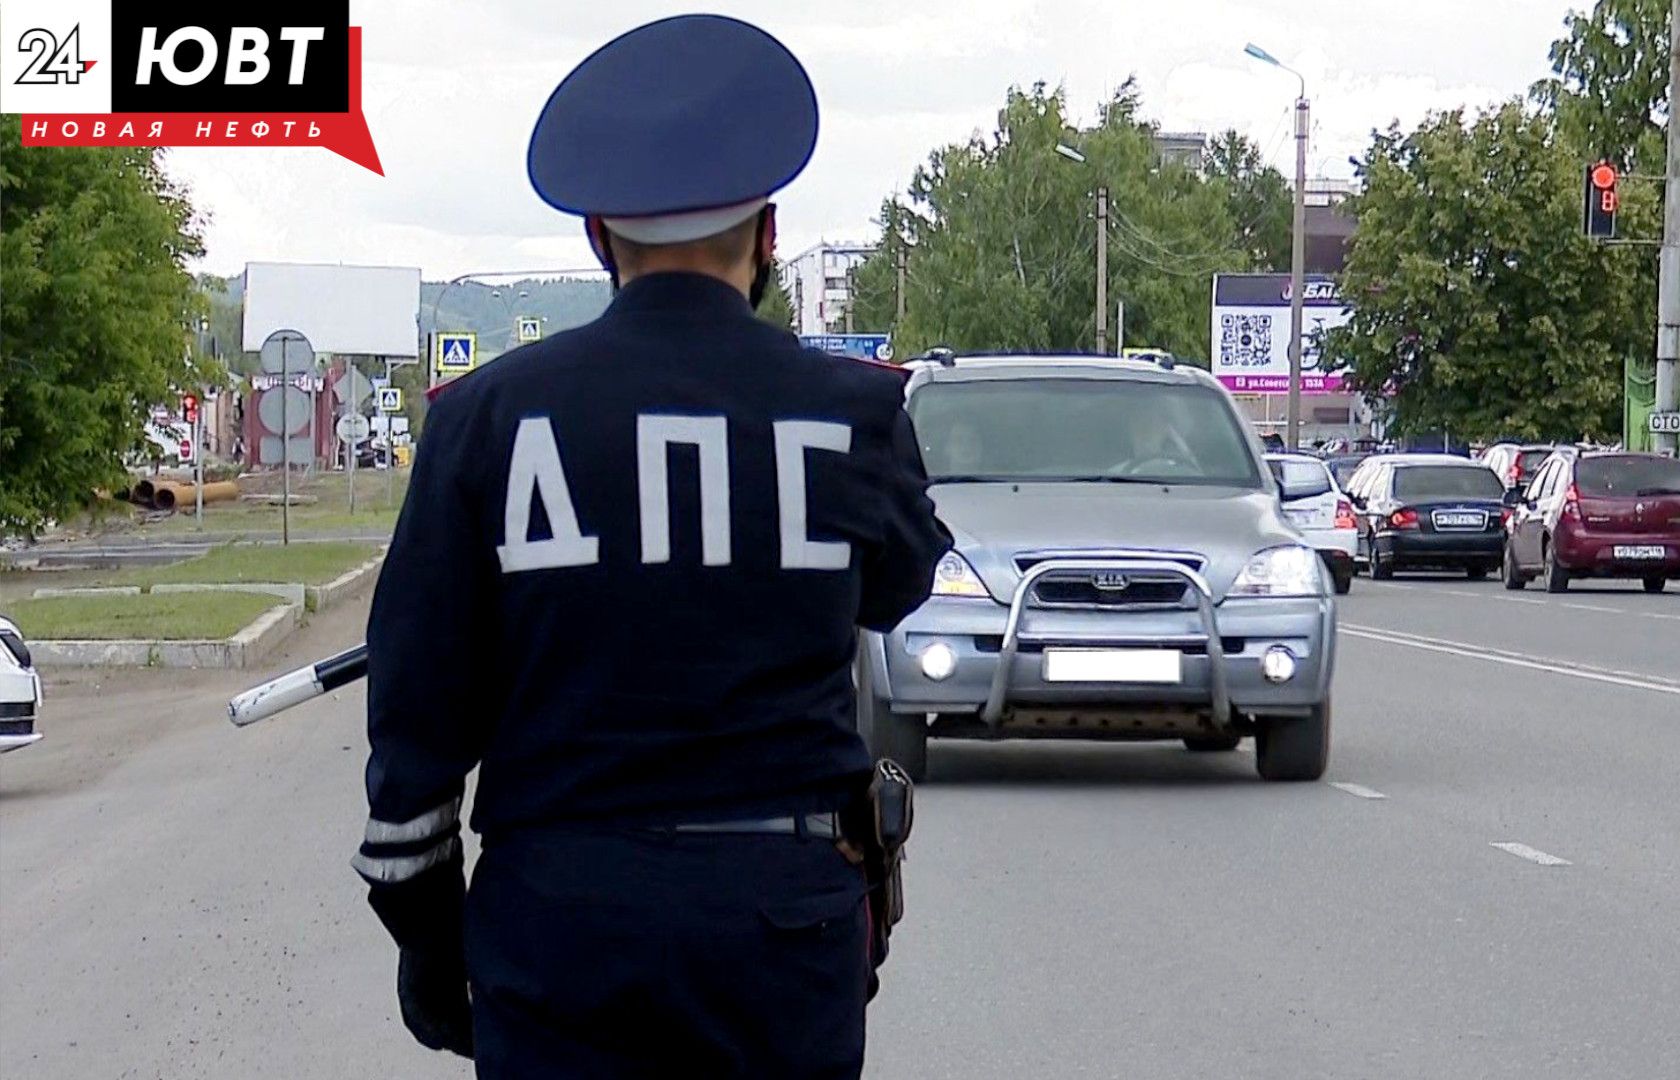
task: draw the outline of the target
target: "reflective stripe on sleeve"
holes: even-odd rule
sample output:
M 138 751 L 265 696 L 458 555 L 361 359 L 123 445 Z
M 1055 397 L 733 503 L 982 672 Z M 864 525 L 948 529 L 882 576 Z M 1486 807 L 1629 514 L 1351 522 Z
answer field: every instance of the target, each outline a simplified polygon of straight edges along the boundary
M 459 837 L 451 835 L 425 852 L 415 855 L 380 857 L 358 852 L 351 860 L 352 867 L 370 884 L 394 884 L 404 882 L 453 857 L 459 850 Z
M 458 797 L 403 823 L 392 823 L 369 817 L 366 828 L 365 842 L 369 844 L 388 844 L 413 842 L 429 838 L 445 831 L 457 821 L 462 799 Z

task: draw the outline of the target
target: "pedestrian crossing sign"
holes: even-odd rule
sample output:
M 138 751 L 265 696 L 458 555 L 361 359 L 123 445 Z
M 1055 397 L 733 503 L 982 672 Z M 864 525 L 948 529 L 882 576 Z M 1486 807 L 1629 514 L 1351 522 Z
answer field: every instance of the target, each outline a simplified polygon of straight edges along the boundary
M 469 372 L 476 366 L 476 334 L 468 332 L 439 332 L 436 336 L 435 369 L 439 375 L 457 375 Z
M 395 387 L 381 387 L 378 391 L 378 407 L 381 412 L 388 414 L 401 412 L 403 408 L 403 393 L 401 388 Z
M 541 336 L 540 320 L 535 317 L 519 317 L 517 328 L 517 338 L 520 343 L 528 343 L 540 340 Z

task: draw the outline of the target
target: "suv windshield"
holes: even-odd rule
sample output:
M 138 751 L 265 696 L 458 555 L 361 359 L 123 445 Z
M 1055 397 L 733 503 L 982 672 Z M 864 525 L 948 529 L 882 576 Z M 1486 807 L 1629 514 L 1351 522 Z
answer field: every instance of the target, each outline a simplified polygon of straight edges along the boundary
M 1581 494 L 1598 497 L 1611 497 L 1659 494 L 1680 494 L 1680 460 L 1630 455 L 1582 459 L 1577 466 L 1576 483 Z
M 1153 482 L 1259 488 L 1264 483 L 1241 422 L 1217 390 L 1201 386 L 1115 379 L 1019 378 L 930 384 L 913 394 L 909 407 L 932 481 L 1088 481 Z
M 1448 465 L 1416 465 L 1397 468 L 1394 483 L 1395 498 L 1406 501 L 1466 499 L 1501 499 L 1504 488 L 1498 477 L 1484 467 L 1467 464 L 1462 466 Z

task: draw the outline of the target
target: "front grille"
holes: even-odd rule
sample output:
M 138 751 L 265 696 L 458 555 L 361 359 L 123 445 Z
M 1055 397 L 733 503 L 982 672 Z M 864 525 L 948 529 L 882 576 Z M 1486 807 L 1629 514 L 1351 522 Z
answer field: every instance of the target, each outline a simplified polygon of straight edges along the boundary
M 25 717 L 33 716 L 35 711 L 34 701 L 7 702 L 0 702 L 0 718 Z
M 13 735 L 28 735 L 33 733 L 34 719 L 23 719 L 21 720 L 0 720 L 0 736 Z
M 1095 575 L 1088 573 L 1049 574 L 1035 583 L 1032 592 L 1033 600 L 1040 605 L 1071 605 L 1107 608 L 1123 608 L 1156 605 L 1178 605 L 1184 602 L 1189 586 L 1185 581 L 1166 578 L 1141 578 L 1122 575 L 1126 580 L 1123 588 L 1102 587 L 1095 583 Z

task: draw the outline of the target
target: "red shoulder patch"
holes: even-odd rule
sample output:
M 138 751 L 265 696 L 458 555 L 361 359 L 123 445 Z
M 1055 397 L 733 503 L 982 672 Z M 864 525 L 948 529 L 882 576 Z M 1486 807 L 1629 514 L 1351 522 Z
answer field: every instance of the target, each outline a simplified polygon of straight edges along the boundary
M 881 369 L 889 370 L 903 378 L 908 378 L 909 372 L 900 365 L 889 362 L 865 358 L 854 358 L 857 362 Z
M 438 396 L 452 384 L 454 380 L 450 380 L 431 387 L 424 393 L 428 403 L 436 400 Z

